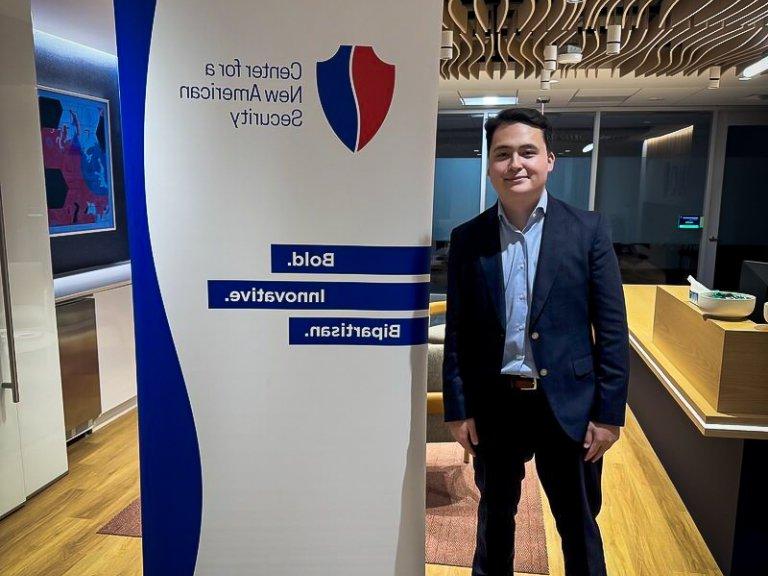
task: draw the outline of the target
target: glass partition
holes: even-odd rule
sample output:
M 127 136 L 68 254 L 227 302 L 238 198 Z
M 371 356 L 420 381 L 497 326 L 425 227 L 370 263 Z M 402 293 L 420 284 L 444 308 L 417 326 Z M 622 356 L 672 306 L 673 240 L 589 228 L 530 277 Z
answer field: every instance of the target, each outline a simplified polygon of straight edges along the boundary
M 739 291 L 743 261 L 748 260 L 768 263 L 768 228 L 762 218 L 768 213 L 768 196 L 761 187 L 768 179 L 768 125 L 733 125 L 728 128 L 719 221 L 716 259 L 713 288 Z M 758 316 L 762 319 L 762 309 Z
M 448 246 L 451 230 L 479 213 L 482 166 L 483 113 L 465 115 L 455 114 L 443 114 L 438 116 L 434 188 L 432 257 L 431 274 L 431 292 L 436 293 L 444 293 L 446 289 L 446 277 Z
M 595 210 L 604 214 L 609 220 L 624 282 L 656 284 L 668 283 L 683 284 L 689 274 L 696 274 L 703 216 L 711 114 L 691 112 L 605 112 L 601 114 Z
M 683 283 L 689 274 L 696 274 L 703 216 L 711 117 L 710 112 L 601 112 L 595 188 L 595 209 L 605 215 L 610 223 L 624 283 Z M 445 293 L 448 245 L 451 230 L 494 204 L 498 199 L 489 180 L 485 179 L 484 201 L 481 201 L 484 151 L 483 125 L 486 113 L 438 115 L 434 195 L 432 281 L 432 294 Z M 556 155 L 555 168 L 549 177 L 547 187 L 552 195 L 580 208 L 588 209 L 594 141 L 595 112 L 546 112 L 554 127 L 553 148 Z
M 547 189 L 550 194 L 576 207 L 588 209 L 592 152 L 595 114 L 591 113 L 546 113 L 547 117 L 553 125 L 553 150 L 556 156 L 555 168 L 548 178 Z M 497 201 L 498 197 L 491 184 L 490 180 L 486 178 L 485 207 L 490 207 Z

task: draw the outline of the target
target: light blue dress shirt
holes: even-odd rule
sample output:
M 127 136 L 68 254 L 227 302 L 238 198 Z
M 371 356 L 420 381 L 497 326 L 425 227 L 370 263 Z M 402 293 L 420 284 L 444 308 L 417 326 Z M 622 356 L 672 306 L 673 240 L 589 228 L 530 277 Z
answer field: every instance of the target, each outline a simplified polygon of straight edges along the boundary
M 534 278 L 536 274 L 548 196 L 545 189 L 522 232 L 509 222 L 500 201 L 498 207 L 499 227 L 506 312 L 506 334 L 501 373 L 526 377 L 538 377 L 528 335 L 528 326 Z

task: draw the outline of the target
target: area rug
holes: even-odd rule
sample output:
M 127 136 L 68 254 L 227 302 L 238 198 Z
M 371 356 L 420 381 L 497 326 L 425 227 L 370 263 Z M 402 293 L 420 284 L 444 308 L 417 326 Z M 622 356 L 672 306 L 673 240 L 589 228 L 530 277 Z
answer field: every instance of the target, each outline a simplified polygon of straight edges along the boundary
M 135 537 L 141 537 L 142 533 L 140 499 L 136 499 L 101 528 L 98 533 L 100 534 Z
M 474 483 L 472 464 L 463 464 L 463 450 L 457 443 L 428 443 L 427 447 L 426 500 L 426 563 L 470 567 L 474 552 L 477 521 L 476 517 L 479 494 Z M 538 484 L 538 479 L 533 462 L 526 464 L 526 472 L 516 518 L 515 553 L 514 571 L 535 574 L 549 574 L 542 505 Z
M 470 567 L 475 547 L 476 517 L 479 494 L 474 484 L 472 464 L 463 464 L 463 451 L 457 443 L 428 443 L 427 448 L 426 501 L 426 539 L 425 554 L 427 563 L 434 564 Z M 521 497 L 516 518 L 517 529 L 515 539 L 515 571 L 533 574 L 549 574 L 542 507 L 535 468 L 530 461 L 526 466 L 526 476 L 523 482 Z M 99 530 L 100 534 L 135 537 L 142 537 L 140 500 L 136 499 Z

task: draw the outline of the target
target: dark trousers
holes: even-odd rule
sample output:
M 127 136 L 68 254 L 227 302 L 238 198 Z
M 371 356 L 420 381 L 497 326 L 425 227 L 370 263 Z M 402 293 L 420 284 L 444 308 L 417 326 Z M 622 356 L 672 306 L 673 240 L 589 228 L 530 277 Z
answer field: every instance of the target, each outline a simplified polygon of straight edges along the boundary
M 607 576 L 602 543 L 596 519 L 601 507 L 601 479 L 602 459 L 595 464 L 583 462 L 585 451 L 581 442 L 576 442 L 566 435 L 552 413 L 542 391 L 519 391 L 505 386 L 475 417 L 479 442 L 474 460 L 475 480 L 481 495 L 478 511 L 477 542 L 472 571 L 472 576 L 513 576 L 515 517 L 520 496 L 525 463 L 535 455 L 536 468 L 543 488 L 548 498 L 562 541 L 566 576 Z

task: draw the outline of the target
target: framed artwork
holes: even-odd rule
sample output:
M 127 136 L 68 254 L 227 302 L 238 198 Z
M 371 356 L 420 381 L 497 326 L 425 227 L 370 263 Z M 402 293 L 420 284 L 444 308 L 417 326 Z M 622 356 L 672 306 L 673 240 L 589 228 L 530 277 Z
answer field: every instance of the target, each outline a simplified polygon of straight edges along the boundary
M 109 116 L 109 102 L 103 99 L 40 87 L 38 93 L 49 228 L 50 236 L 58 236 L 115 230 L 114 193 Z

